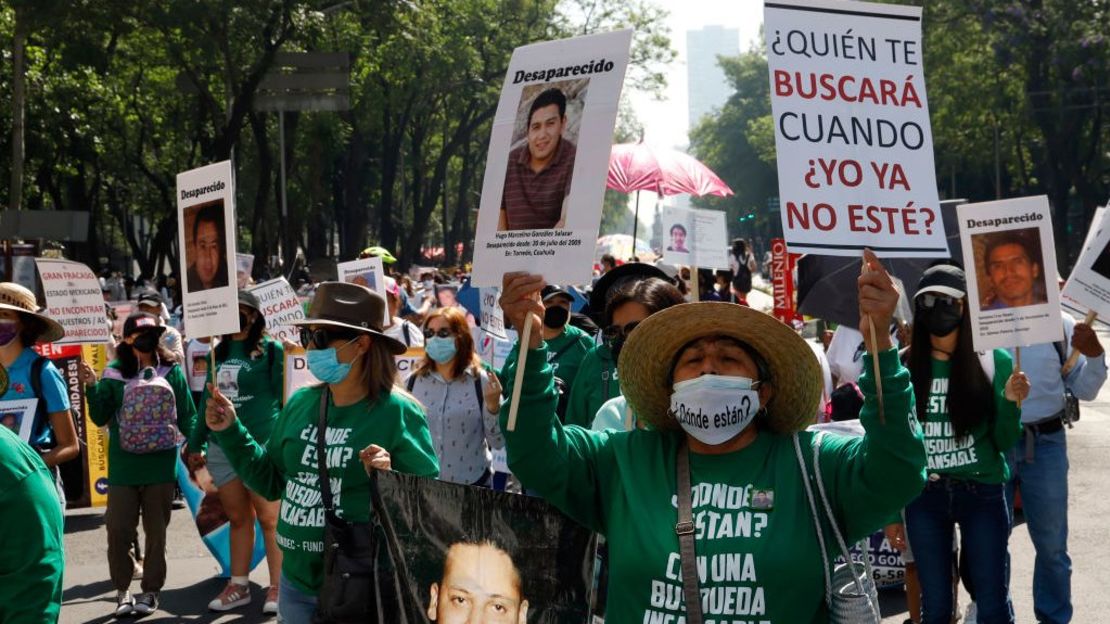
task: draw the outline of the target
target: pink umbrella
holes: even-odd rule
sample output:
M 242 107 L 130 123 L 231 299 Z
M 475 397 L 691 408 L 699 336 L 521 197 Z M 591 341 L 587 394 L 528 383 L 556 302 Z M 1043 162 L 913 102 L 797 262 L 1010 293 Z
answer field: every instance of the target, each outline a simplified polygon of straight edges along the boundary
M 609 164 L 607 187 L 625 193 L 637 192 L 633 239 L 637 235 L 638 218 L 639 190 L 651 191 L 663 196 L 686 194 L 698 196 L 711 195 L 725 197 L 733 194 L 732 190 L 712 171 L 698 160 L 684 153 L 669 149 L 653 148 L 641 143 L 613 144 Z

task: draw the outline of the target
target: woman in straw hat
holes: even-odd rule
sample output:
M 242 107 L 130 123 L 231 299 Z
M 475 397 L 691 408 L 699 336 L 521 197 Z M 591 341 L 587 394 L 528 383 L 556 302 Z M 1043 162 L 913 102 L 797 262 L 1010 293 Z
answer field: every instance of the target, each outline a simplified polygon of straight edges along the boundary
M 620 355 L 622 389 L 637 416 L 650 426 L 627 432 L 599 432 L 560 426 L 553 413 L 555 400 L 544 345 L 532 339 L 522 382 L 519 416 L 514 431 L 506 431 L 509 465 L 525 486 L 535 490 L 573 518 L 608 536 L 610 559 L 608 615 L 618 622 L 690 619 L 684 595 L 695 595 L 707 620 L 736 619 L 797 623 L 827 621 L 824 578 L 828 557 L 824 557 L 817 532 L 798 455 L 812 456 L 815 444 L 820 454 L 821 482 L 831 498 L 832 514 L 847 539 L 856 540 L 874 531 L 922 488 L 925 454 L 913 414 L 913 394 L 909 378 L 885 332 L 868 348 L 878 355 L 886 418 L 880 419 L 874 370 L 863 376 L 865 437 L 820 439 L 802 430 L 811 421 L 821 392 L 820 370 L 811 350 L 793 330 L 769 316 L 739 305 L 706 302 L 674 306 L 646 318 L 632 333 Z M 859 278 L 860 312 L 879 327 L 886 327 L 897 303 L 897 291 L 874 255 L 866 253 L 868 270 Z M 543 310 L 534 295 L 544 285 L 542 276 L 511 272 L 505 276 L 502 303 L 507 320 L 521 327 L 530 313 L 536 323 Z M 693 485 L 687 493 L 675 487 L 682 475 Z M 692 540 L 693 552 L 680 553 L 680 540 Z M 678 523 L 680 508 L 685 508 L 691 521 Z
M 320 417 L 326 421 L 326 465 L 331 482 L 341 484 L 331 497 L 338 502 L 334 513 L 347 522 L 368 522 L 370 509 L 369 468 L 392 469 L 421 476 L 436 477 L 439 469 L 424 413 L 418 402 L 394 384 L 397 376 L 394 357 L 406 351 L 405 345 L 381 332 L 386 303 L 380 295 L 360 285 L 327 281 L 319 285 L 305 320 L 295 323 L 301 326 L 301 341 L 307 350 L 307 367 L 323 384 L 298 390 L 284 405 L 264 446 L 257 443 L 237 416 L 232 402 L 210 383 L 205 421 L 237 473 L 249 488 L 270 500 L 282 500 L 276 538 L 283 551 L 277 615 L 285 624 L 308 624 L 312 620 L 323 579 L 324 510 L 316 448 Z
M 38 311 L 35 295 L 24 286 L 4 281 L 0 286 L 0 363 L 7 374 L 6 390 L 0 396 L 0 401 L 37 399 L 36 411 L 23 417 L 33 419 L 28 442 L 37 450 L 54 476 L 58 491 L 59 503 L 64 506 L 65 502 L 58 465 L 78 456 L 79 446 L 75 425 L 70 413 L 69 390 L 59 370 L 48 359 L 37 354 L 32 348 L 36 343 L 49 343 L 63 338 L 64 330 L 60 324 Z

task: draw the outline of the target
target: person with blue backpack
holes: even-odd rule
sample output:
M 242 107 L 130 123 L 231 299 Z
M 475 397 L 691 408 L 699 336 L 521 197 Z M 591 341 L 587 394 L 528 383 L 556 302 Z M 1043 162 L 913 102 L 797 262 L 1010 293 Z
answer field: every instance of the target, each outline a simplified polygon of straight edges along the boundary
M 276 528 L 280 502 L 268 500 L 248 488 L 236 472 L 219 444 L 210 438 L 204 419 L 198 419 L 188 442 L 190 468 L 196 469 L 204 465 L 213 479 L 230 524 L 230 559 L 231 577 L 228 583 L 208 605 L 209 610 L 220 612 L 232 610 L 250 604 L 249 575 L 255 540 L 254 526 L 256 518 L 263 532 L 270 582 L 263 610 L 264 614 L 276 614 L 282 556 L 276 540 Z M 215 348 L 215 368 L 209 368 L 206 382 L 217 384 L 224 396 L 231 400 L 241 420 L 256 441 L 264 444 L 269 438 L 283 403 L 284 351 L 281 343 L 266 334 L 266 322 L 257 296 L 245 290 L 238 293 L 240 332 L 223 336 Z M 209 394 L 205 391 L 200 405 L 206 404 Z
M 117 358 L 109 364 L 100 380 L 88 363 L 81 363 L 81 381 L 86 387 L 90 418 L 96 426 L 109 426 L 107 510 L 105 514 L 110 578 L 117 592 L 116 616 L 147 615 L 157 610 L 158 596 L 166 577 L 166 534 L 174 493 L 178 434 L 191 434 L 195 413 L 195 408 L 187 381 L 173 354 L 159 344 L 164 327 L 154 315 L 137 311 L 124 322 L 122 342 L 117 346 Z M 130 550 L 136 536 L 140 511 L 146 540 L 142 593 L 133 598 L 129 591 L 135 569 Z
M 0 363 L 7 374 L 6 389 L 0 389 L 0 404 L 16 401 L 35 400 L 33 411 L 23 416 L 33 418 L 29 438 L 24 438 L 39 454 L 54 478 L 60 503 L 64 508 L 65 500 L 58 466 L 80 454 L 75 424 L 70 411 L 69 392 L 60 372 L 50 360 L 36 353 L 32 347 L 37 343 L 49 343 L 62 338 L 65 332 L 60 324 L 39 312 L 35 296 L 30 290 L 18 284 L 3 281 L 0 285 Z

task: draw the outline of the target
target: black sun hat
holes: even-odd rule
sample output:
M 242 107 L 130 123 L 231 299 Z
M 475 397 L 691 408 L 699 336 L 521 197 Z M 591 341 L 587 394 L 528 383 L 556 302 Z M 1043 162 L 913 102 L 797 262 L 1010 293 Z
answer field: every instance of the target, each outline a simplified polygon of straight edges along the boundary
M 366 287 L 355 284 L 342 282 L 322 282 L 317 288 L 306 318 L 289 324 L 299 326 L 321 325 L 344 328 L 373 335 L 375 340 L 382 341 L 393 355 L 399 355 L 407 351 L 407 346 L 402 342 L 383 334 L 383 322 L 386 312 L 386 302 L 382 296 Z

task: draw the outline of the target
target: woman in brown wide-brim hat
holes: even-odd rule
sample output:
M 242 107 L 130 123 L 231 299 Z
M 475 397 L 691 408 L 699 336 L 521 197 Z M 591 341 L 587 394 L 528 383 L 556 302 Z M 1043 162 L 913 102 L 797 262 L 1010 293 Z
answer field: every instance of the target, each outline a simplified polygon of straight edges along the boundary
M 794 331 L 770 317 L 742 306 L 708 302 L 672 306 L 645 319 L 631 334 L 620 355 L 621 388 L 644 429 L 597 432 L 560 424 L 554 412 L 556 399 L 544 344 L 533 334 L 523 378 L 516 430 L 507 431 L 507 407 L 502 414 L 510 467 L 521 482 L 578 521 L 608 537 L 610 570 L 607 615 L 617 622 L 693 618 L 683 596 L 701 596 L 699 610 L 707 620 L 736 619 L 783 622 L 825 622 L 829 616 L 825 589 L 836 545 L 825 512 L 812 503 L 800 459 L 811 476 L 817 472 L 812 457 L 819 457 L 820 484 L 828 496 L 836 526 L 847 540 L 857 540 L 879 528 L 923 487 L 925 455 L 913 412 L 913 394 L 908 375 L 884 331 L 868 349 L 878 353 L 886 422 L 879 418 L 874 369 L 859 381 L 866 398 L 861 417 L 867 435 L 861 438 L 826 437 L 823 441 L 802 429 L 811 422 L 823 383 L 813 352 Z M 875 256 L 867 252 L 867 270 L 859 281 L 860 312 L 879 327 L 887 327 L 899 295 Z M 544 283 L 541 276 L 513 272 L 505 276 L 502 299 L 506 320 L 521 328 L 530 313 L 537 324 L 543 310 L 535 295 Z M 683 564 L 679 534 L 693 535 L 692 565 Z M 680 472 L 690 480 L 690 498 L 678 494 Z M 682 506 L 691 514 L 688 523 L 678 521 Z

